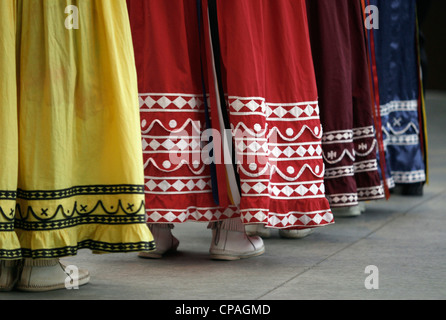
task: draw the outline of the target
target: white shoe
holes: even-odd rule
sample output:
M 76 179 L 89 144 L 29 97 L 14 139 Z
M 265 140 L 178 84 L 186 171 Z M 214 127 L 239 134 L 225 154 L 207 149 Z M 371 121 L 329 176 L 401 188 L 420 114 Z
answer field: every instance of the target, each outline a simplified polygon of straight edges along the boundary
M 364 202 L 359 202 L 358 206 L 361 213 L 364 213 L 366 210 L 366 203 Z
M 0 260 L 0 292 L 11 291 L 14 287 L 17 281 L 18 275 L 18 268 L 21 262 L 21 260 Z
M 256 224 L 252 225 L 247 225 L 245 226 L 246 234 L 249 236 L 259 236 L 263 238 L 269 238 L 271 237 L 271 233 L 270 229 L 267 228 L 263 225 L 265 224 Z
M 360 215 L 361 215 L 361 209 L 358 204 L 357 206 L 347 207 L 337 207 L 331 208 L 331 210 L 334 216 L 337 217 L 356 217 Z
M 282 238 L 291 239 L 301 239 L 306 237 L 312 233 L 313 233 L 314 229 L 313 229 L 307 228 L 309 229 L 291 230 L 285 230 L 281 229 L 279 230 L 279 234 Z
M 215 223 L 212 232 L 212 242 L 209 250 L 212 259 L 219 260 L 237 260 L 261 255 L 266 251 L 262 240 L 259 236 L 252 237 L 248 236 L 245 231 L 240 219 L 236 218 L 237 219 L 228 219 L 222 222 Z
M 171 224 L 150 224 L 149 227 L 153 236 L 157 248 L 153 251 L 147 251 L 139 252 L 138 256 L 142 258 L 151 259 L 160 259 L 164 255 L 168 253 L 177 251 L 179 244 L 178 239 L 173 236 L 171 230 L 174 226 Z
M 46 260 L 40 259 L 36 260 L 30 259 L 25 259 L 23 266 L 16 288 L 21 291 L 40 292 L 62 289 L 71 289 L 76 288 L 89 282 L 90 278 L 89 271 L 77 268 L 76 272 L 70 272 L 67 267 L 60 262 L 59 259 L 52 259 Z

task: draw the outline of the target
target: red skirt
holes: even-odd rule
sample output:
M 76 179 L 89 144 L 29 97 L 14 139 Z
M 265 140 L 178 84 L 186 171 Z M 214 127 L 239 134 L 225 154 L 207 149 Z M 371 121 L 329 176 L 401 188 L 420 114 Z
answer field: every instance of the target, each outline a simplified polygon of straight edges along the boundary
M 128 0 L 134 39 L 139 83 L 145 168 L 148 223 L 170 223 L 190 221 L 213 221 L 240 216 L 245 224 L 261 223 L 271 228 L 310 228 L 333 223 L 333 218 L 325 192 L 318 96 L 309 40 L 305 0 L 245 1 L 234 0 L 208 1 L 184 0 L 180 1 Z M 209 156 L 209 136 L 212 136 L 213 162 Z

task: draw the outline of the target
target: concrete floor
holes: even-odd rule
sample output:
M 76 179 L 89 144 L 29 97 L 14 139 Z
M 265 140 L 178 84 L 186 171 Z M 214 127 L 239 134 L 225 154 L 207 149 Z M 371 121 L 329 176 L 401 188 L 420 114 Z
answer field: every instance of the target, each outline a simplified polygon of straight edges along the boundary
M 446 93 L 430 92 L 427 97 L 427 107 L 430 144 L 430 184 L 426 186 L 422 197 L 407 197 L 393 195 L 389 201 L 369 202 L 365 213 L 356 218 L 336 218 L 336 224 L 318 230 L 306 238 L 299 240 L 284 240 L 274 233 L 272 238 L 265 240 L 266 254 L 255 258 L 230 262 L 214 261 L 209 259 L 208 251 L 212 234 L 205 224 L 186 224 L 177 226 L 173 231 L 181 242 L 178 253 L 159 260 L 147 260 L 138 258 L 136 253 L 127 254 L 95 255 L 84 249 L 77 257 L 63 259 L 66 263 L 89 269 L 91 276 L 91 282 L 77 290 L 62 290 L 44 293 L 28 293 L 18 292 L 0 293 L 0 300 L 44 300 L 48 299 L 69 300 L 280 300 L 330 300 L 334 299 L 389 300 L 428 299 L 441 300 L 446 298 L 446 146 L 444 129 L 446 125 Z M 379 285 L 379 289 L 366 289 L 369 275 L 379 275 L 374 284 Z M 366 273 L 366 266 L 377 266 L 377 273 Z

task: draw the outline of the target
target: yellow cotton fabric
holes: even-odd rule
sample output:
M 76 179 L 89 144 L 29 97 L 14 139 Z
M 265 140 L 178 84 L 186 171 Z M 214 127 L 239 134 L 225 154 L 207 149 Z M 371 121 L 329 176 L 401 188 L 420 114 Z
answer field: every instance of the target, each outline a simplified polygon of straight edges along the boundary
M 144 183 L 137 82 L 130 28 L 125 0 L 9 0 L 0 2 L 0 144 L 2 152 L 0 159 L 0 259 L 13 259 L 25 257 L 50 258 L 76 254 L 78 249 L 88 248 L 98 252 L 122 252 L 150 250 L 154 248 L 153 237 L 145 224 L 144 207 Z M 73 23 L 78 18 L 78 29 L 65 28 Z M 76 11 L 66 9 L 73 5 Z

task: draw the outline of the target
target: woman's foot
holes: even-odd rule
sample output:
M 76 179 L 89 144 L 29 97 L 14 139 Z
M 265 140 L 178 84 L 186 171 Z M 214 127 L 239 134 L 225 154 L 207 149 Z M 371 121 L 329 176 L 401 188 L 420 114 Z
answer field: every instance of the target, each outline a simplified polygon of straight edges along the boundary
M 246 234 L 249 236 L 259 236 L 266 239 L 271 237 L 271 230 L 267 228 L 266 228 L 264 224 L 256 224 L 252 225 L 247 225 L 245 226 Z
M 64 265 L 57 259 L 34 259 L 24 259 L 23 267 L 20 273 L 19 279 L 17 283 L 16 288 L 21 291 L 40 292 L 62 289 L 71 289 L 76 288 L 89 282 L 90 278 L 89 272 L 86 270 L 74 268 L 71 266 L 68 267 Z
M 0 292 L 11 291 L 14 287 L 17 281 L 18 275 L 18 269 L 21 262 L 21 260 L 0 260 Z
M 312 233 L 313 233 L 314 229 L 310 229 L 290 230 L 281 230 L 283 229 L 279 230 L 279 234 L 282 238 L 291 239 L 301 239 L 306 237 Z
M 142 252 L 138 254 L 139 257 L 149 259 L 160 259 L 164 255 L 168 253 L 177 251 L 179 244 L 178 239 L 174 237 L 171 231 L 173 228 L 173 224 L 149 224 L 149 228 L 153 236 L 156 245 L 156 249 L 154 251 Z
M 236 218 L 237 219 L 229 219 L 219 222 L 214 223 L 212 227 L 212 242 L 209 250 L 212 259 L 219 260 L 237 260 L 251 257 L 258 256 L 264 253 L 265 249 L 263 241 L 260 237 L 256 236 L 251 237 L 246 234 L 245 228 L 240 219 Z
M 361 215 L 361 211 L 362 211 L 361 207 L 358 205 L 350 207 L 332 207 L 331 209 L 334 216 L 335 217 L 356 217 Z

